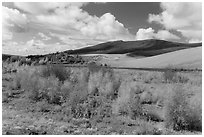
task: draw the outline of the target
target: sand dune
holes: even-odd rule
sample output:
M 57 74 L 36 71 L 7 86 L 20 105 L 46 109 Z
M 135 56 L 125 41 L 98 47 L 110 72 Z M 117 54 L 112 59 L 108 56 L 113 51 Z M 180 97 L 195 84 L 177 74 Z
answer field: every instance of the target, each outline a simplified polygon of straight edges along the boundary
M 181 50 L 164 54 L 151 57 L 140 58 L 138 59 L 133 57 L 129 57 L 124 55 L 122 55 L 116 60 L 114 55 L 111 59 L 110 54 L 108 59 L 104 58 L 101 62 L 102 63 L 106 63 L 112 66 L 117 67 L 128 67 L 139 68 L 143 67 L 148 68 L 161 68 L 166 67 L 170 65 L 179 68 L 187 68 L 191 69 L 198 68 L 202 69 L 202 47 L 195 47 L 197 48 L 193 48 Z

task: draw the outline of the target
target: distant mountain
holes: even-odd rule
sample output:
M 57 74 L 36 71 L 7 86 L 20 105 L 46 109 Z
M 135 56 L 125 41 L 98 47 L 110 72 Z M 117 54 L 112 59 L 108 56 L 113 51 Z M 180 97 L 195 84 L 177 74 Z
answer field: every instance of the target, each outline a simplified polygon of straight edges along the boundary
M 167 41 L 154 39 L 148 39 L 150 40 L 131 41 L 115 41 L 103 43 L 93 46 L 83 48 L 74 50 L 64 51 L 70 54 L 126 54 L 129 56 L 153 56 L 165 53 L 176 51 L 178 50 L 190 48 L 202 46 L 202 43 L 180 43 Z

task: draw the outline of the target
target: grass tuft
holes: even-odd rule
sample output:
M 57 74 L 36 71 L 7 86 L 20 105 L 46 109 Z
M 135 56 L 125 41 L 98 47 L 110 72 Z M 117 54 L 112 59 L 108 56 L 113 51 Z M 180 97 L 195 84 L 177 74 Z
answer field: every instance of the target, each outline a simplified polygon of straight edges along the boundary
M 178 86 L 174 88 L 172 92 L 170 92 L 170 96 L 168 98 L 167 103 L 165 107 L 165 113 L 166 119 L 165 124 L 167 128 L 172 128 L 175 130 L 196 130 L 201 131 L 202 129 L 202 120 L 200 115 L 201 111 L 201 106 L 200 104 L 197 108 L 195 105 L 192 107 L 192 104 L 190 104 L 188 95 L 184 90 L 182 86 Z
M 59 64 L 55 65 L 46 65 L 46 66 L 42 68 L 41 73 L 42 77 L 46 77 L 53 76 L 57 77 L 59 80 L 60 81 L 64 82 L 65 80 L 70 78 L 70 72 L 69 70 L 65 68 L 63 64 Z

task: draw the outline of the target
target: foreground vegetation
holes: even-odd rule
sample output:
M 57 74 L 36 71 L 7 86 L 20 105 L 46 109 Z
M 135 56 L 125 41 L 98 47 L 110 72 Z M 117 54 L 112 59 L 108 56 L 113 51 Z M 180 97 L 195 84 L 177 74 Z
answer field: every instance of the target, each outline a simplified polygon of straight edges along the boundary
M 18 67 L 18 63 L 3 63 L 2 87 L 3 117 L 3 134 L 151 134 L 201 134 L 202 128 L 202 79 L 201 72 L 182 73 L 178 73 L 168 70 L 165 72 L 158 72 L 119 70 L 115 71 L 108 67 L 103 67 L 91 64 L 86 68 L 66 68 L 62 65 L 32 66 L 23 65 Z

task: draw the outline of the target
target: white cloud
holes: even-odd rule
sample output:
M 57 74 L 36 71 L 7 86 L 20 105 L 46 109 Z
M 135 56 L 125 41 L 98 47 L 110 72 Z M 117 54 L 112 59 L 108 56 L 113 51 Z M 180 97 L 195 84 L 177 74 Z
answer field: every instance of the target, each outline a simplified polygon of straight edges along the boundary
M 45 40 L 46 41 L 52 39 L 44 34 L 45 33 L 39 32 L 38 35 L 43 39 L 41 40 Z
M 134 36 L 125 28 L 125 26 L 116 19 L 115 16 L 110 13 L 106 13 L 100 17 L 95 16 L 90 14 L 82 9 L 83 5 L 88 4 L 86 3 L 49 3 L 36 3 L 38 2 L 30 3 L 32 2 L 26 3 L 21 2 L 15 3 L 11 8 L 3 7 L 3 23 L 5 27 L 3 27 L 3 39 L 12 41 L 16 40 L 20 48 L 12 50 L 11 52 L 15 52 L 21 54 L 40 54 L 52 52 L 56 52 L 56 50 L 63 51 L 63 50 L 74 49 L 88 46 L 89 45 L 94 45 L 111 40 L 133 40 Z M 16 37 L 12 39 L 13 35 L 19 35 L 17 34 L 13 34 L 14 30 L 16 32 L 25 32 Z M 12 49 L 18 45 L 10 43 L 8 48 Z M 50 32 L 54 32 L 52 36 Z M 22 38 L 27 33 L 26 37 Z M 21 40 L 24 43 L 20 43 Z M 54 44 L 49 43 L 53 42 Z
M 49 24 L 62 27 L 66 29 L 67 30 L 74 29 L 78 31 L 78 33 L 82 33 L 84 36 L 88 36 L 96 39 L 111 40 L 119 40 L 117 39 L 129 40 L 133 38 L 133 37 L 134 36 L 129 33 L 128 29 L 125 28 L 123 24 L 116 20 L 116 18 L 111 13 L 107 13 L 103 15 L 100 17 L 89 15 L 89 13 L 85 11 L 81 8 L 85 3 L 33 3 L 15 3 L 16 6 L 32 14 L 35 14 L 37 20 L 42 23 L 45 24 Z
M 98 40 L 91 38 L 87 37 L 81 34 L 78 34 L 76 33 L 72 35 L 73 34 L 63 34 L 53 33 L 49 33 L 50 36 L 55 37 L 59 39 L 61 43 L 63 43 L 67 45 L 66 48 L 67 49 L 60 49 L 62 50 L 75 49 L 85 47 L 88 45 L 94 45 L 98 44 L 102 42 L 105 42 L 103 41 Z
M 27 41 L 25 45 L 26 47 L 31 48 L 35 48 L 40 49 L 46 47 L 46 45 L 42 42 L 44 41 L 38 40 L 30 39 L 32 40 Z
M 33 14 L 49 14 L 49 12 L 54 12 L 55 9 L 60 8 L 67 8 L 71 6 L 80 7 L 81 7 L 87 3 L 85 2 L 57 2 L 59 3 L 53 2 L 14 2 L 14 5 L 22 10 L 24 10 L 26 12 Z
M 173 34 L 166 30 L 160 30 L 156 33 L 154 29 L 150 28 L 145 29 L 141 28 L 141 30 L 140 28 L 136 34 L 136 40 L 140 40 L 151 39 L 155 39 L 153 38 L 158 39 L 164 40 L 171 39 L 180 39 L 179 37 Z
M 2 39 L 3 41 L 7 40 L 11 40 L 13 36 L 13 33 L 8 30 L 7 28 L 3 27 L 2 34 Z
M 169 39 L 181 39 L 179 37 L 171 33 L 167 30 L 159 30 L 156 35 L 157 38 L 160 39 L 164 40 Z
M 141 28 L 141 30 L 140 28 L 136 34 L 136 40 L 140 40 L 151 39 L 154 37 L 154 30 L 151 28 L 145 29 Z
M 117 21 L 114 16 L 110 13 L 106 13 L 99 18 L 94 19 L 87 22 L 87 25 L 83 26 L 80 30 L 84 35 L 93 37 L 97 39 L 130 39 L 131 37 L 130 32 L 129 34 L 128 29 L 125 28 L 123 24 Z
M 15 49 L 17 53 L 20 53 L 22 55 L 40 54 L 44 54 L 56 52 L 56 48 L 59 48 L 60 46 L 61 45 L 56 46 L 55 44 L 46 44 L 42 42 L 44 41 L 32 39 L 28 41 L 23 44 L 21 44 L 21 48 L 19 49 Z
M 153 14 L 150 14 L 149 17 L 149 22 L 155 22 L 159 24 L 162 24 L 166 29 L 171 30 L 171 29 L 179 31 L 182 35 L 190 40 L 192 39 L 196 39 L 201 40 L 202 38 L 202 3 L 196 2 L 189 3 L 189 2 L 172 3 L 163 2 L 165 3 L 161 3 L 161 7 L 163 10 L 163 12 L 157 15 Z
M 188 43 L 196 43 L 203 42 L 198 39 L 192 39 L 188 41 L 190 42 Z
M 12 9 L 2 6 L 2 36 L 3 40 L 10 40 L 12 39 L 13 33 L 11 32 L 21 32 L 26 30 L 27 29 L 26 26 L 28 22 L 27 16 L 25 14 L 21 14 L 18 10 L 14 9 Z

